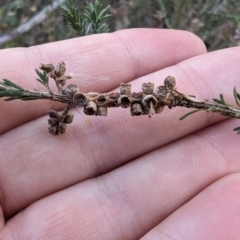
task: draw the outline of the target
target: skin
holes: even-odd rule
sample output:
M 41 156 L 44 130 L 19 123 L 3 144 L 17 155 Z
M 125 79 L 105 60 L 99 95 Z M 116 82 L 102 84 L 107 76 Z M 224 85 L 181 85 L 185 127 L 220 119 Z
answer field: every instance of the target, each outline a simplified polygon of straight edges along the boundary
M 108 117 L 90 117 L 83 114 L 81 109 L 73 109 L 74 120 L 63 136 L 54 137 L 47 132 L 47 112 L 51 109 L 62 111 L 64 105 L 48 101 L 13 102 L 7 103 L 0 99 L 0 149 L 1 153 L 0 170 L 0 239 L 14 240 L 31 239 L 104 239 L 128 240 L 141 239 L 145 240 L 166 239 L 237 239 L 240 234 L 240 184 L 239 137 L 231 130 L 240 125 L 238 120 L 225 118 L 213 113 L 199 112 L 181 122 L 177 119 L 190 110 L 181 108 L 167 109 L 150 119 L 146 116 L 131 117 L 128 109 L 109 109 Z M 235 86 L 240 90 L 240 47 L 233 48 L 207 53 L 202 41 L 189 32 L 170 30 L 136 29 L 119 31 L 114 33 L 79 38 L 27 48 L 8 49 L 0 51 L 0 76 L 14 81 L 27 88 L 44 89 L 36 80 L 34 69 L 41 63 L 57 63 L 62 60 L 66 63 L 67 71 L 74 78 L 68 82 L 77 84 L 82 92 L 94 91 L 105 92 L 116 90 L 121 82 L 131 82 L 133 91 L 141 91 L 142 82 L 154 82 L 156 87 L 163 84 L 164 78 L 171 74 L 176 78 L 178 91 L 196 96 L 201 99 L 217 98 L 222 92 L 227 102 L 234 103 L 231 89 Z M 54 89 L 54 82 L 50 87 Z

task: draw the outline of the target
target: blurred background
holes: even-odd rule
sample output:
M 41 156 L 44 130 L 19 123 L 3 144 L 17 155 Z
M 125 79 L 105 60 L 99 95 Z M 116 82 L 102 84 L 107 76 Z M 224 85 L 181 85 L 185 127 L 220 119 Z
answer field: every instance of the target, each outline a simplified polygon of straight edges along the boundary
M 101 0 L 103 7 L 110 5 L 109 12 L 113 15 L 107 21 L 111 32 L 119 29 L 144 27 L 149 28 L 170 28 L 186 30 L 194 33 L 200 37 L 205 43 L 209 51 L 229 47 L 240 45 L 240 0 L 155 0 Z M 62 15 L 61 5 L 65 4 L 66 0 L 11 0 L 0 0 L 0 48 L 24 47 L 76 37 L 78 35 L 72 30 L 67 21 Z M 80 1 L 72 0 L 83 13 L 85 5 L 85 1 L 79 0 Z

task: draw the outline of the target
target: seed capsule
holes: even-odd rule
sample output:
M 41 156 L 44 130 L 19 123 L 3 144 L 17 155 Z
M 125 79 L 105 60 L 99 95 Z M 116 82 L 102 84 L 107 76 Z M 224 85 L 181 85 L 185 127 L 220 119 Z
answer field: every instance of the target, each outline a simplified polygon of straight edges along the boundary
M 54 65 L 52 64 L 40 64 L 40 65 L 39 69 L 43 70 L 47 72 L 49 72 L 53 70 L 54 69 Z
M 131 92 L 131 84 L 125 83 L 121 83 L 120 86 L 120 93 L 125 95 L 129 95 Z
M 75 94 L 79 92 L 79 89 L 77 85 L 71 84 L 67 86 L 64 92 L 65 92 L 65 93 L 69 98 L 73 98 Z
M 63 76 L 64 75 L 66 70 L 65 64 L 62 60 L 61 62 L 57 64 L 54 68 L 54 74 L 58 77 Z
M 172 90 L 173 89 L 174 89 L 176 85 L 176 81 L 174 77 L 170 76 L 168 76 L 164 81 L 164 85 L 168 88 Z
M 85 107 L 84 106 L 84 110 L 83 110 L 86 115 L 96 115 L 97 110 L 97 106 L 95 102 L 91 101 L 88 101 Z
M 50 118 L 54 118 L 58 119 L 58 113 L 54 110 L 50 110 L 49 112 L 49 116 Z
M 57 135 L 57 127 L 55 126 L 50 126 L 48 127 L 49 133 L 50 133 L 54 135 Z
M 151 107 L 151 103 L 153 108 L 154 108 L 157 106 L 157 102 L 158 103 L 156 98 L 152 95 L 147 95 L 142 99 L 142 103 L 145 108 L 149 108 Z
M 148 83 L 143 83 L 142 86 L 142 90 L 144 94 L 152 94 L 154 90 L 154 83 L 150 82 Z
M 121 95 L 123 96 L 120 96 L 118 100 L 118 104 L 123 108 L 128 108 L 131 104 L 131 98 L 130 97 L 126 95 Z
M 99 116 L 107 116 L 107 107 L 99 107 L 98 106 L 96 115 Z
M 65 117 L 64 122 L 65 123 L 69 124 L 72 123 L 74 115 L 73 114 L 69 114 Z
M 62 134 L 65 133 L 67 126 L 65 123 L 60 122 L 58 126 L 57 131 L 58 134 Z
M 82 93 L 76 93 L 73 98 L 74 103 L 75 101 L 76 106 L 83 106 L 87 103 L 87 99 L 85 95 Z
M 131 105 L 131 115 L 134 116 L 139 116 L 143 114 L 143 109 L 141 104 L 139 103 L 135 103 Z
M 164 109 L 164 106 L 157 106 L 155 109 L 155 113 L 157 114 L 161 113 Z
M 48 121 L 49 125 L 53 126 L 57 124 L 58 120 L 55 118 L 49 118 Z

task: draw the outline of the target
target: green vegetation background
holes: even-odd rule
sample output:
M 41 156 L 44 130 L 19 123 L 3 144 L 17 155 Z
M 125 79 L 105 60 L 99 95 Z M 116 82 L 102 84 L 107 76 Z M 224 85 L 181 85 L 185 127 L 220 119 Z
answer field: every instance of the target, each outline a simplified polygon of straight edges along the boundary
M 240 45 L 240 0 L 175 0 L 101 0 L 104 7 L 110 5 L 109 12 L 113 15 L 107 21 L 111 31 L 128 28 L 136 28 L 140 27 L 155 28 L 171 28 L 191 31 L 200 37 L 205 43 L 209 51 L 234 46 Z M 48 18 L 40 24 L 34 27 L 33 29 L 1 47 L 0 48 L 20 47 L 24 47 L 76 37 L 78 35 L 72 30 L 67 21 L 61 14 L 62 12 L 61 8 L 58 9 L 49 14 Z M 24 0 L 20 1 L 0 0 L 0 36 L 10 31 L 20 25 L 29 20 L 46 6 L 54 2 L 54 0 Z M 76 6 L 82 11 L 84 11 L 85 1 L 79 1 L 73 0 Z

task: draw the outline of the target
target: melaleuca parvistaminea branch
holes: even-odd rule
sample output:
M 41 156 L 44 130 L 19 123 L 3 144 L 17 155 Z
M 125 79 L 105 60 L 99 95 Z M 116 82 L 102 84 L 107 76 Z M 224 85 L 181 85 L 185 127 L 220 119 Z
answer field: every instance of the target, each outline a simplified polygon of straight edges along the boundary
M 0 84 L 0 97 L 4 97 L 5 101 L 9 101 L 18 99 L 23 100 L 28 100 L 47 99 L 68 104 L 62 114 L 58 114 L 56 111 L 52 110 L 49 113 L 49 117 L 48 121 L 49 125 L 49 132 L 54 135 L 58 135 L 64 133 L 66 129 L 66 124 L 73 122 L 73 115 L 69 113 L 70 109 L 76 107 L 83 107 L 83 111 L 86 115 L 107 116 L 108 108 L 115 107 L 129 108 L 132 116 L 148 115 L 150 117 L 155 114 L 161 113 L 166 105 L 168 108 L 179 107 L 194 108 L 198 110 L 185 114 L 180 120 L 197 111 L 204 110 L 211 112 L 215 112 L 225 116 L 236 118 L 240 118 L 240 110 L 233 107 L 225 102 L 222 94 L 220 94 L 220 100 L 214 98 L 212 103 L 207 100 L 201 100 L 189 95 L 183 94 L 176 90 L 176 81 L 174 77 L 169 76 L 164 80 L 164 84 L 154 88 L 154 84 L 150 82 L 142 84 L 142 91 L 137 93 L 135 92 L 131 92 L 131 84 L 127 83 L 120 83 L 120 92 L 110 93 L 97 93 L 93 92 L 85 93 L 80 92 L 78 86 L 71 84 L 64 89 L 63 88 L 67 82 L 71 77 L 65 75 L 66 68 L 64 62 L 61 62 L 55 66 L 51 64 L 41 64 L 40 69 L 44 71 L 35 70 L 39 78 L 37 80 L 47 88 L 47 91 L 28 90 L 20 86 L 9 80 L 5 79 Z M 48 85 L 49 77 L 54 80 L 58 89 L 57 93 L 52 92 Z M 240 95 L 234 87 L 234 95 L 237 105 L 240 106 Z M 240 128 L 233 129 L 240 135 Z

